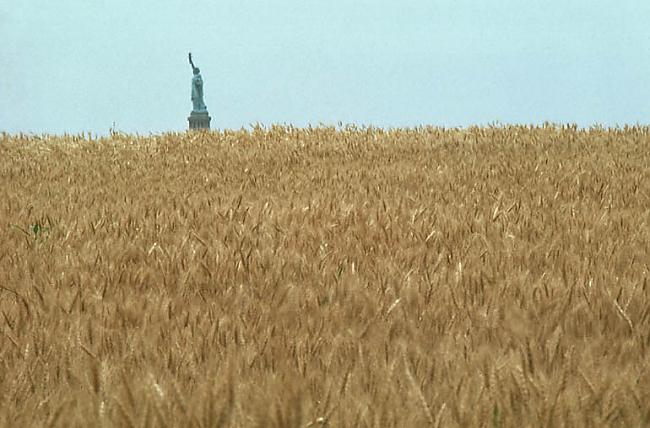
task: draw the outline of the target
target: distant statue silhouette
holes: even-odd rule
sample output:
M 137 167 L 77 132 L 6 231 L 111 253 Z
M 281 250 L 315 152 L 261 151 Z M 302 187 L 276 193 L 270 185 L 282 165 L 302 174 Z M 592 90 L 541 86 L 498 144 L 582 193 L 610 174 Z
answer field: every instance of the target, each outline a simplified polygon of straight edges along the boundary
M 207 107 L 204 102 L 203 97 L 203 81 L 200 72 L 199 68 L 195 66 L 192 60 L 192 55 L 193 54 L 189 53 L 189 62 L 192 67 L 194 75 L 192 79 L 192 85 L 191 98 L 193 105 L 193 112 L 207 112 Z

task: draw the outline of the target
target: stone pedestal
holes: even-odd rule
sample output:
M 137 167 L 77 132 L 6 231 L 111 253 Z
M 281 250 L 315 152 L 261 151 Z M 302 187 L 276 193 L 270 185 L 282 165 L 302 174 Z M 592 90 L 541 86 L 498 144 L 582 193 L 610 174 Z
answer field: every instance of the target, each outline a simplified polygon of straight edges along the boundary
M 205 129 L 210 130 L 210 124 L 211 118 L 207 111 L 203 112 L 198 112 L 192 111 L 189 117 L 188 116 L 189 128 L 190 130 L 194 130 Z

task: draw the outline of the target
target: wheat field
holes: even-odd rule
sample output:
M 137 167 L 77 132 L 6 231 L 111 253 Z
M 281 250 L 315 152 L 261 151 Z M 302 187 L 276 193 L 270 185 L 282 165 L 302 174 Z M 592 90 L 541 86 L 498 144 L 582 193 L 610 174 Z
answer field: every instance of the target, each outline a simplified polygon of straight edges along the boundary
M 650 286 L 650 128 L 641 126 L 610 129 L 547 124 L 542 126 L 497 126 L 445 129 L 428 127 L 388 130 L 358 126 L 305 128 L 256 126 L 249 130 L 136 136 L 114 132 L 110 137 L 0 135 L 0 427 L 34 427 L 424 427 L 650 426 Z

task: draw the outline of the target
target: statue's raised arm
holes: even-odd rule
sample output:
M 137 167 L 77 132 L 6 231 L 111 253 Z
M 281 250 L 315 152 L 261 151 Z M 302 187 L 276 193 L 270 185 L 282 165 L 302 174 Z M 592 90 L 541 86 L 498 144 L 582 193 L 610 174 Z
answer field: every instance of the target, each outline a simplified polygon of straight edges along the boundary
M 191 51 L 188 55 L 190 65 L 191 65 L 193 70 L 196 69 L 196 68 L 192 60 L 192 56 Z

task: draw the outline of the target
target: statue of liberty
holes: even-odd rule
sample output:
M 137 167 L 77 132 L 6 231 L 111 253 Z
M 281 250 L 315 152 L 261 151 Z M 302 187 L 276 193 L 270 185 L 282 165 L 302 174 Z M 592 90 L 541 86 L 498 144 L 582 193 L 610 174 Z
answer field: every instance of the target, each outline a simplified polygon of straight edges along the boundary
M 203 97 L 203 81 L 200 72 L 199 68 L 195 66 L 192 60 L 192 55 L 193 54 L 189 53 L 189 62 L 192 67 L 194 75 L 192 79 L 192 85 L 191 98 L 193 105 L 193 112 L 207 112 L 207 108 L 204 102 Z

